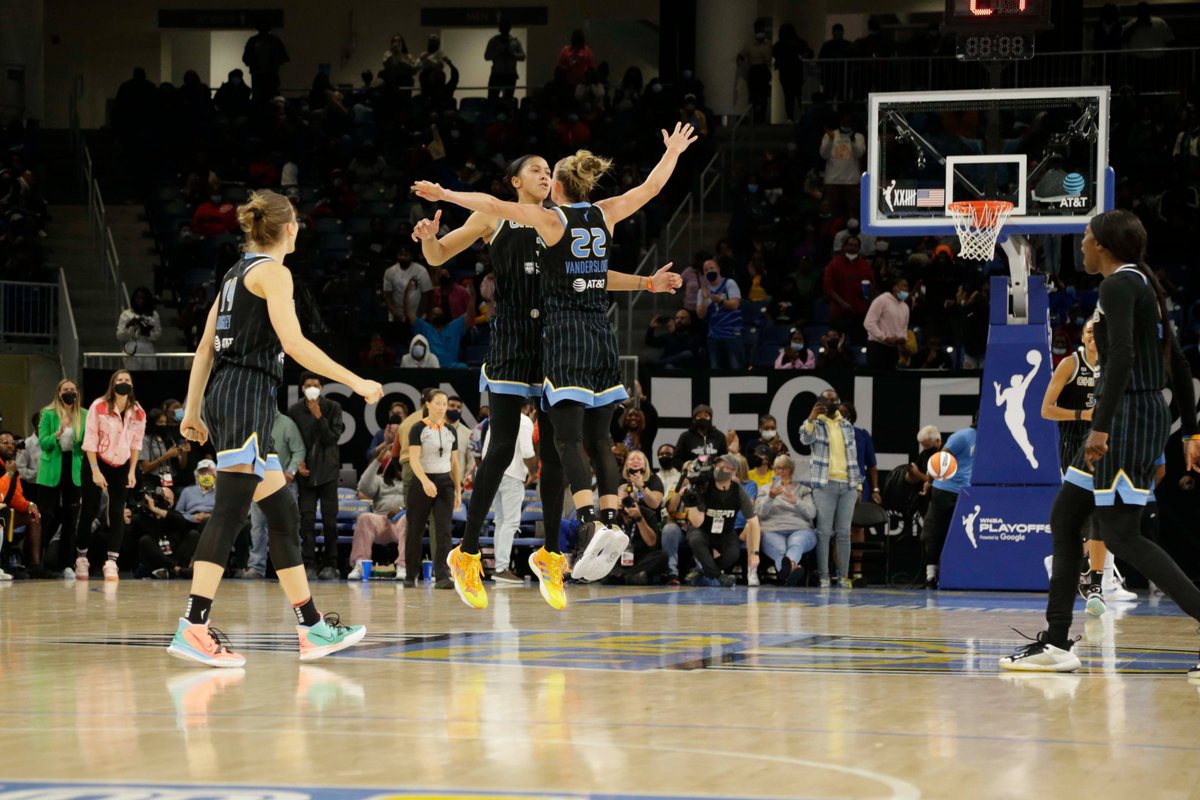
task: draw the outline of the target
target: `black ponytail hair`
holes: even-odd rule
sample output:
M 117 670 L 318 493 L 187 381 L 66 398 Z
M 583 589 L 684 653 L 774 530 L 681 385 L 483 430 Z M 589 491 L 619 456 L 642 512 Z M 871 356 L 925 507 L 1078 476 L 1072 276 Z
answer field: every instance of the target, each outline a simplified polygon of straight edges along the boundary
M 512 184 L 512 179 L 517 178 L 524 167 L 531 159 L 542 157 L 536 154 L 525 154 L 515 159 L 508 164 L 504 174 L 504 186 L 514 195 L 518 194 Z
M 1169 375 L 1174 342 L 1174 333 L 1168 313 L 1166 293 L 1154 272 L 1146 263 L 1145 258 L 1147 242 L 1147 233 L 1140 219 L 1130 211 L 1119 209 L 1096 214 L 1089 223 L 1094 240 L 1121 262 L 1135 265 L 1145 277 L 1155 293 L 1162 331 L 1161 347 L 1164 364 Z

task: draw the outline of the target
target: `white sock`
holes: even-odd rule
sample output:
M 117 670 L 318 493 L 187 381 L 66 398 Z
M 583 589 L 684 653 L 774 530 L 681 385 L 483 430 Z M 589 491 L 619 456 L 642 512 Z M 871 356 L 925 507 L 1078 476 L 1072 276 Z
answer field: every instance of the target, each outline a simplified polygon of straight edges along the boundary
M 1105 584 L 1112 584 L 1115 580 L 1114 568 L 1115 566 L 1115 556 L 1110 552 L 1108 552 L 1104 560 L 1103 573 L 1103 580 Z
M 937 578 L 938 572 L 938 565 L 926 565 L 926 576 L 927 580 L 932 580 Z

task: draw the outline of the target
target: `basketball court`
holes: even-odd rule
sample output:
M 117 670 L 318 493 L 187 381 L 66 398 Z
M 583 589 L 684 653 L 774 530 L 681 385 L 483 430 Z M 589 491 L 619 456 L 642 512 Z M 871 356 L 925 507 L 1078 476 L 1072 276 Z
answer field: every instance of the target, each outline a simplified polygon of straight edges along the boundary
M 322 605 L 370 628 L 364 645 L 308 666 L 297 662 L 291 611 L 274 583 L 225 582 L 214 619 L 249 660 L 243 671 L 192 668 L 164 653 L 187 591 L 184 583 L 128 582 L 38 583 L 0 587 L 0 769 L 3 797 L 38 798 L 350 798 L 388 796 L 483 797 L 977 798 L 1052 793 L 1105 797 L 1200 797 L 1200 687 L 1182 676 L 1195 661 L 1195 625 L 1168 601 L 1115 606 L 1099 621 L 1076 616 L 1083 670 L 1071 675 L 1000 674 L 995 661 L 1020 641 L 1013 627 L 1032 635 L 1042 628 L 1043 594 L 755 589 L 572 589 L 568 610 L 553 613 L 533 588 L 492 591 L 489 610 L 474 613 L 451 592 L 401 588 L 390 582 L 319 584 Z

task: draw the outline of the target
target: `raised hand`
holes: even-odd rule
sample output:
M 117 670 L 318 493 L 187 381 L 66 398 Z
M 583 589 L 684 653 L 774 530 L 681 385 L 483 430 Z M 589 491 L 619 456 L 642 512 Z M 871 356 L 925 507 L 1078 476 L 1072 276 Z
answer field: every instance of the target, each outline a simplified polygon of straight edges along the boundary
M 422 240 L 432 241 L 436 239 L 437 234 L 440 229 L 440 220 L 442 212 L 439 208 L 436 212 L 432 220 L 427 219 L 423 219 L 418 222 L 414 228 L 411 237 L 414 242 Z
M 435 202 L 443 200 L 445 195 L 445 190 L 439 184 L 427 181 L 418 181 L 413 184 L 412 189 L 413 193 L 423 199 Z
M 655 292 L 665 292 L 674 294 L 677 288 L 681 287 L 683 282 L 680 275 L 672 272 L 673 266 L 673 262 L 669 262 L 654 273 L 650 280 Z
M 694 135 L 694 129 L 692 125 L 681 123 L 676 123 L 674 130 L 670 135 L 665 129 L 661 131 L 665 148 L 669 151 L 678 154 L 686 150 L 689 145 L 697 140 L 698 136 Z

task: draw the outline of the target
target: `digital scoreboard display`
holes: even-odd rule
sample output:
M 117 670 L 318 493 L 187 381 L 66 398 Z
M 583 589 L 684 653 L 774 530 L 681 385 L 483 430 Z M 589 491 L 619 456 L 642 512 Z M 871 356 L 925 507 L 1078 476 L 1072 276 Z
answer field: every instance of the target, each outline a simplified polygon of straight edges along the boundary
M 1049 27 L 1050 0 L 947 0 L 946 23 L 948 27 L 961 29 L 1000 28 L 1007 30 L 1035 30 Z
M 1050 0 L 946 0 L 945 30 L 957 33 L 956 56 L 962 61 L 1009 61 L 1030 59 L 1034 56 L 1035 32 L 1052 27 L 1050 20 Z

